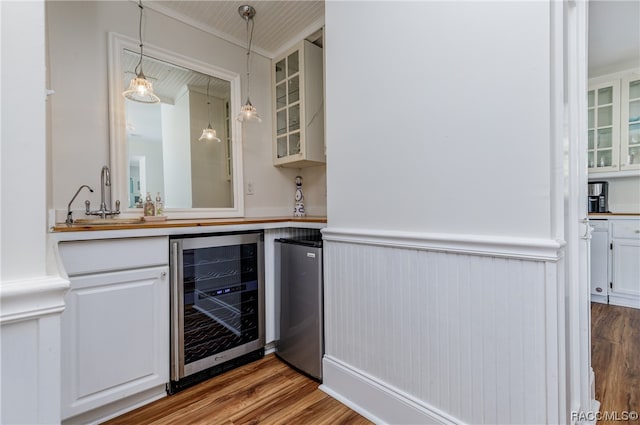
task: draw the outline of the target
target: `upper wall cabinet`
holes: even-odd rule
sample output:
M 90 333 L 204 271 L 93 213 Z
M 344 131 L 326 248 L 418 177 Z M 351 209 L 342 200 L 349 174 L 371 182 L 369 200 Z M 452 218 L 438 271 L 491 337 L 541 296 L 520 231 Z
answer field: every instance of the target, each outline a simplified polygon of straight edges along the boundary
M 636 75 L 622 79 L 621 88 L 622 92 L 621 129 L 621 150 L 620 154 L 621 162 L 621 170 L 632 169 L 640 169 L 640 75 Z
M 621 78 L 617 78 L 595 84 L 590 84 L 588 94 L 588 163 L 589 173 L 616 172 L 640 169 L 640 76 L 636 74 L 627 74 Z
M 274 165 L 295 168 L 321 165 L 326 162 L 324 145 L 323 58 L 322 48 L 304 40 L 280 57 L 274 58 L 272 68 L 272 84 L 274 108 L 273 125 L 274 131 L 273 144 Z
M 591 86 L 588 95 L 588 165 L 589 171 L 618 171 L 619 146 L 620 98 L 620 81 L 614 81 Z

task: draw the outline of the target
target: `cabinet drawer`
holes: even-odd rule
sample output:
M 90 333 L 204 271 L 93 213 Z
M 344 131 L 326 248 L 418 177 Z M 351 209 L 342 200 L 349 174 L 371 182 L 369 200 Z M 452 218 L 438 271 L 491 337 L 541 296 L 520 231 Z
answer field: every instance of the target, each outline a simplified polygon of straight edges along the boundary
M 612 238 L 640 239 L 640 220 L 629 220 L 627 221 L 616 221 L 612 223 Z
M 148 267 L 166 265 L 168 264 L 168 237 L 161 237 L 130 238 L 82 241 L 59 242 L 59 251 L 61 259 L 68 276 L 74 276 L 88 274 Z
M 606 220 L 597 220 L 591 219 L 589 220 L 589 224 L 593 229 L 595 231 L 608 231 L 608 221 Z

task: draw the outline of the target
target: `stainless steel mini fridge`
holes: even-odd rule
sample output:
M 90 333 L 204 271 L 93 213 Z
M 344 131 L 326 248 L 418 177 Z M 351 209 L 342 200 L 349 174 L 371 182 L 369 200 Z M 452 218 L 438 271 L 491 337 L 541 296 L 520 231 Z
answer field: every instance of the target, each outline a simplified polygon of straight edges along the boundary
M 318 380 L 322 380 L 322 358 L 324 351 L 323 328 L 323 266 L 321 237 L 302 239 L 275 239 L 276 281 L 276 355 L 295 368 Z

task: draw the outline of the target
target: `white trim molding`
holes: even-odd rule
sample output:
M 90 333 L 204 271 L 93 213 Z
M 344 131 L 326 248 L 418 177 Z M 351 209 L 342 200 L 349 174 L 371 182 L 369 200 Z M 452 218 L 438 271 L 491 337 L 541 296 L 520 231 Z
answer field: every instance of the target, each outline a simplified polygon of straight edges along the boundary
M 60 313 L 65 309 L 64 296 L 70 285 L 68 280 L 57 276 L 46 276 L 35 278 L 11 281 L 5 281 L 0 284 L 0 321 L 2 325 L 19 321 L 36 319 L 46 315 Z
M 334 242 L 340 242 L 378 246 L 461 253 L 475 255 L 483 255 L 495 257 L 513 258 L 543 261 L 558 261 L 563 255 L 565 241 L 550 239 L 483 235 L 412 232 L 389 230 L 356 229 L 328 227 L 322 230 L 324 240 Z
M 323 391 L 368 419 L 377 424 L 424 424 L 428 423 L 449 424 L 461 424 L 463 423 L 432 406 L 427 404 L 392 386 L 385 385 L 366 373 L 330 356 L 323 356 L 323 374 L 325 378 L 332 382 L 332 386 L 328 387 L 323 384 L 319 388 Z M 372 412 L 361 408 L 367 405 L 376 406 L 379 412 L 385 413 L 378 416 Z M 340 394 L 344 392 L 349 393 L 351 398 L 345 398 Z

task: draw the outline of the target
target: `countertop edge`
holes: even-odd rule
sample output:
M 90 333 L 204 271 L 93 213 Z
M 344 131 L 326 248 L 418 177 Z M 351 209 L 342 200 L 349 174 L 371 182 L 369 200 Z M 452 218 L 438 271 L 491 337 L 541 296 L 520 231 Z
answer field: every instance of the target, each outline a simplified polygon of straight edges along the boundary
M 589 213 L 587 218 L 594 219 L 640 219 L 640 213 Z
M 69 226 L 64 223 L 57 223 L 49 232 L 50 238 L 57 241 L 104 239 L 135 237 L 169 236 L 173 235 L 257 230 L 263 230 L 286 227 L 301 227 L 321 229 L 327 225 L 327 217 L 252 217 L 250 218 L 209 219 L 180 219 L 157 222 L 143 222 L 131 224 L 97 225 L 73 225 Z

